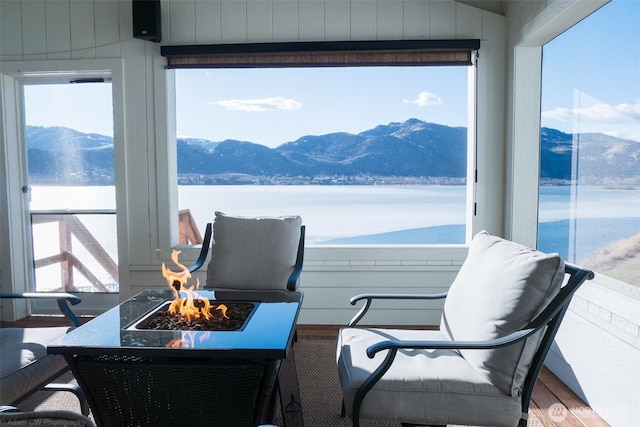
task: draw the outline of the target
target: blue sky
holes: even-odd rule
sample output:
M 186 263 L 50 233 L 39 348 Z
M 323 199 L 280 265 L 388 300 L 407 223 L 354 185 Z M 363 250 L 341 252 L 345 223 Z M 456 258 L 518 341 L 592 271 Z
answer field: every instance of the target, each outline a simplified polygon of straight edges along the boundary
M 467 98 L 466 86 L 468 69 L 464 67 L 369 67 L 365 68 L 320 68 L 181 70 L 177 72 L 177 87 L 178 135 L 183 136 L 197 136 L 219 141 L 230 138 L 274 146 L 297 139 L 302 136 L 341 132 L 358 133 L 381 124 L 403 121 L 412 118 L 454 126 L 466 126 Z
M 599 132 L 640 141 L 640 55 L 637 50 L 640 45 L 640 0 L 614 0 L 544 46 L 543 56 L 542 125 L 572 133 Z
M 341 131 L 355 133 L 383 124 L 414 118 L 451 126 L 466 126 L 467 96 L 467 67 L 374 67 L 368 68 L 300 69 L 182 70 L 176 72 L 177 89 L 178 135 L 219 141 L 230 138 L 274 146 L 308 135 L 315 135 Z M 640 41 L 640 0 L 614 0 L 607 5 L 545 46 L 543 64 L 542 124 L 565 132 L 601 132 L 640 141 L 640 56 L 637 51 Z M 109 84 L 92 85 L 63 85 L 27 89 L 27 124 L 47 126 L 62 125 L 89 132 L 112 135 Z

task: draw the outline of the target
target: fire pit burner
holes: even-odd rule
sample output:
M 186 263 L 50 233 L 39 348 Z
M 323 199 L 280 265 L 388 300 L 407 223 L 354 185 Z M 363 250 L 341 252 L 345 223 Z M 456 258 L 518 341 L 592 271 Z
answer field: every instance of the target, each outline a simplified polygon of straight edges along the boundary
M 194 331 L 233 331 L 242 330 L 253 313 L 257 303 L 249 302 L 230 302 L 210 301 L 211 305 L 209 312 L 211 316 L 207 319 L 202 317 L 189 319 L 177 313 L 173 314 L 169 312 L 170 300 L 160 306 L 157 310 L 151 312 L 130 329 L 143 330 L 171 330 Z

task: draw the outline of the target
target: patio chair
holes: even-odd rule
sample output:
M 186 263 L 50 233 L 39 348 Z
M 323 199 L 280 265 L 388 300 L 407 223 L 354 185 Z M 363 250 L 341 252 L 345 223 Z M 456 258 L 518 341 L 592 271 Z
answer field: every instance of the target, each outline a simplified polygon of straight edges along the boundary
M 212 254 L 207 269 L 206 288 L 216 289 L 218 295 L 224 295 L 220 290 L 267 291 L 297 291 L 304 258 L 305 227 L 300 216 L 262 217 L 248 217 L 230 216 L 220 212 L 215 212 L 214 224 L 207 224 L 200 254 L 196 262 L 189 268 L 190 273 L 196 271 L 204 265 L 210 246 Z M 291 347 L 287 357 L 277 369 L 278 374 L 275 378 L 275 383 L 267 387 L 276 391 L 272 396 L 271 403 L 266 405 L 268 413 L 263 418 L 267 423 L 272 421 L 276 403 L 276 395 L 280 395 L 280 406 L 287 426 L 299 425 L 302 421 L 300 398 L 293 347 Z M 297 338 L 297 332 L 294 332 L 294 342 Z
M 351 303 L 366 300 L 364 307 L 339 334 L 337 345 L 337 367 L 343 394 L 343 414 L 351 417 L 355 427 L 359 426 L 362 418 L 401 422 L 403 426 L 456 424 L 461 425 L 526 426 L 531 395 L 537 377 L 574 292 L 586 280 L 594 278 L 592 272 L 567 264 L 556 254 L 546 254 L 480 231 L 473 239 L 466 259 L 448 292 L 434 295 L 365 294 L 352 298 Z M 439 330 L 416 330 L 361 328 L 356 327 L 375 299 L 437 299 L 446 297 Z
M 73 393 L 79 398 L 82 414 L 89 414 L 88 405 L 79 387 L 73 384 L 60 384 L 52 383 L 56 378 L 69 371 L 69 367 L 62 356 L 47 354 L 47 345 L 66 334 L 73 327 L 37 327 L 31 328 L 9 327 L 2 327 L 0 333 L 0 405 L 15 405 L 34 393 L 41 390 L 52 391 L 68 391 Z M 80 298 L 74 295 L 66 293 L 0 293 L 0 299 L 55 299 L 61 311 L 74 327 L 82 324 L 72 311 L 68 304 L 76 305 L 81 302 Z
M 189 269 L 192 273 L 203 266 L 211 245 L 212 255 L 207 268 L 206 288 L 246 290 L 286 290 L 293 291 L 297 289 L 303 262 L 305 230 L 300 216 L 269 217 L 248 217 L 228 216 L 221 212 L 215 212 L 214 224 L 207 224 L 200 254 L 196 262 Z

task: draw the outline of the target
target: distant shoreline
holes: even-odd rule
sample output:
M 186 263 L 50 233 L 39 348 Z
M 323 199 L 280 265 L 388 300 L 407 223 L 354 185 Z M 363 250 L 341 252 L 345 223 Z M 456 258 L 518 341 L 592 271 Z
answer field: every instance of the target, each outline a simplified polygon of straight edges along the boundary
M 317 244 L 388 244 L 392 242 L 399 244 L 465 244 L 466 225 L 461 224 L 432 226 L 357 236 L 330 239 Z M 640 234 L 640 217 L 624 217 L 622 218 L 583 218 L 577 220 L 584 231 L 581 236 L 573 238 L 581 240 L 582 251 L 576 256 L 584 258 L 595 253 L 605 246 L 636 234 L 627 230 L 634 230 Z M 538 246 L 541 251 L 548 252 L 559 252 L 564 259 L 569 259 L 568 249 L 570 236 L 570 221 L 566 219 L 543 222 L 539 224 L 541 239 Z M 587 234 L 586 230 L 600 230 L 596 233 Z M 608 240 L 602 243 L 603 236 L 607 236 Z
M 246 186 L 256 185 L 271 186 L 298 186 L 315 185 L 338 186 L 367 186 L 384 185 L 388 186 L 439 185 L 462 186 L 466 185 L 466 178 L 444 177 L 410 177 L 388 176 L 321 176 L 313 177 L 261 176 L 234 174 L 226 174 L 222 176 L 217 175 L 211 176 L 196 175 L 190 176 L 178 175 L 178 186 L 233 186 L 237 185 Z M 112 180 L 100 180 L 88 182 L 81 181 L 62 183 L 53 183 L 47 178 L 41 182 L 36 176 L 31 178 L 31 185 L 43 187 L 106 187 L 115 185 Z M 639 190 L 639 184 L 621 183 L 617 184 L 598 182 L 588 185 L 600 187 L 606 190 L 627 191 Z M 565 180 L 541 180 L 540 187 L 567 187 L 575 184 L 574 182 Z

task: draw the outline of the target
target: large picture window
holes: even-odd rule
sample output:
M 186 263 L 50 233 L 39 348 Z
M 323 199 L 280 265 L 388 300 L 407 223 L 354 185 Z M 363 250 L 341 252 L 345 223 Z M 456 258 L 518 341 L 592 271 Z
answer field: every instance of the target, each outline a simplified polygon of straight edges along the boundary
M 214 210 L 236 215 L 301 215 L 307 227 L 307 244 L 419 244 L 464 243 L 467 220 L 467 156 L 469 117 L 469 74 L 474 72 L 470 61 L 463 65 L 404 64 L 320 66 L 189 68 L 175 70 L 179 210 L 185 219 L 201 227 L 212 220 Z
M 541 158 L 538 248 L 547 251 L 557 251 L 568 260 L 627 283 L 640 285 L 640 271 L 637 266 L 640 249 L 640 84 L 638 80 L 640 57 L 623 49 L 611 49 L 624 40 L 640 40 L 640 30 L 637 23 L 640 18 L 640 3 L 614 0 L 543 47 Z

